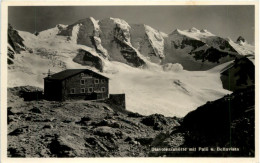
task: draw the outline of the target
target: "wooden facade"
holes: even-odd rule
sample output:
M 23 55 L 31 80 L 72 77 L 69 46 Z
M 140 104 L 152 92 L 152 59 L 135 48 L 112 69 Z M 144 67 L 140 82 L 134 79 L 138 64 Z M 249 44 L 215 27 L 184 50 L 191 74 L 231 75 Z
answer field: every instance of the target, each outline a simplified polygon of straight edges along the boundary
M 49 76 L 45 78 L 44 79 L 44 95 L 46 100 L 63 101 L 69 99 L 83 99 L 88 100 L 107 99 L 109 94 L 109 79 L 106 77 L 100 74 L 90 70 L 86 69 L 69 69 Z

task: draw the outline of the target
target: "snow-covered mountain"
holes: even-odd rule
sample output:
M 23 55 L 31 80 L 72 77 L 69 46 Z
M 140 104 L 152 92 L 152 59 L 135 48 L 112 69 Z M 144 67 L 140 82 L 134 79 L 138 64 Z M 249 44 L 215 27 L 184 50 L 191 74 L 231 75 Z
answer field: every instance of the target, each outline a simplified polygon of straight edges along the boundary
M 90 17 L 76 22 L 68 26 L 58 26 L 59 31 L 58 34 L 69 37 L 68 39 L 79 44 L 94 48 L 103 57 L 107 57 L 111 60 L 125 63 L 135 67 L 139 67 L 146 64 L 145 60 L 158 64 L 179 63 L 187 70 L 207 70 L 217 65 L 234 59 L 243 55 L 254 55 L 254 48 L 253 46 L 243 42 L 234 42 L 230 39 L 222 38 L 213 34 L 205 29 L 199 30 L 193 27 L 187 30 L 183 30 L 177 29 L 168 35 L 149 26 L 144 24 L 128 24 L 125 20 L 114 18 L 108 18 L 101 20 L 96 20 L 92 17 Z
M 244 55 L 249 53 L 240 54 L 227 40 L 216 36 L 205 30 L 200 31 L 194 28 L 187 30 L 176 30 L 172 33 L 168 35 L 149 26 L 145 25 L 132 25 L 123 20 L 115 18 L 108 18 L 98 21 L 91 17 L 76 22 L 70 25 L 58 25 L 53 28 L 40 32 L 37 36 L 28 32 L 18 31 L 17 34 L 22 39 L 16 39 L 18 44 L 24 46 L 24 51 L 16 54 L 12 64 L 8 65 L 8 87 L 27 85 L 43 87 L 43 78 L 46 76 L 49 69 L 54 73 L 71 68 L 88 68 L 95 71 L 99 71 L 110 78 L 110 93 L 125 93 L 127 109 L 136 112 L 144 114 L 160 113 L 169 116 L 183 116 L 192 110 L 208 101 L 215 100 L 222 97 L 231 91 L 223 89 L 220 74 L 221 70 L 228 66 L 235 57 Z M 207 71 L 191 71 L 183 70 L 183 68 L 190 70 L 209 70 Z M 243 46 L 243 44 L 239 45 L 234 41 L 234 45 Z
M 88 46 L 89 47 L 94 48 L 99 55 L 104 58 L 109 58 L 110 60 L 117 61 L 128 64 L 132 66 L 137 67 L 144 65 L 145 63 L 141 56 L 140 56 L 135 48 L 133 48 L 130 42 L 130 27 L 127 22 L 123 20 L 114 18 L 107 18 L 100 21 L 95 20 L 95 19 L 91 17 L 79 21 L 65 28 L 62 28 L 58 35 L 68 36 L 68 40 L 73 40 L 75 43 Z
M 162 63 L 181 63 L 184 69 L 191 70 L 207 70 L 222 63 L 229 62 L 227 61 L 233 60 L 237 57 L 241 57 L 244 55 L 254 55 L 254 51 L 249 49 L 248 50 L 248 46 L 244 46 L 234 42 L 229 39 L 222 38 L 211 33 L 205 29 L 199 30 L 194 27 L 188 30 L 181 30 L 177 29 L 172 32 L 166 39 L 165 50 L 166 56 Z

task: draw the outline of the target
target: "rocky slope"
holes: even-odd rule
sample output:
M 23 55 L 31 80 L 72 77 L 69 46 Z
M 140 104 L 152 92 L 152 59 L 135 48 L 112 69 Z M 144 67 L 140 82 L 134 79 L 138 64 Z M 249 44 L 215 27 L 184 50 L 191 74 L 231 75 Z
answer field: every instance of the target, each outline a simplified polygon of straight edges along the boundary
M 200 156 L 249 157 L 253 157 L 255 152 L 254 148 L 255 132 L 254 134 L 255 118 L 255 87 L 250 87 L 239 90 L 216 101 L 209 102 L 186 115 L 184 118 L 168 117 L 158 114 L 154 114 L 145 116 L 125 110 L 105 101 L 79 101 L 51 102 L 43 100 L 35 101 L 24 101 L 22 97 L 21 91 L 26 90 L 41 90 L 38 88 L 25 86 L 25 87 L 8 88 L 8 157 L 147 157 L 162 156 L 171 157 L 175 156 L 196 157 Z M 173 151 L 165 151 L 166 148 Z M 188 149 L 182 152 L 181 149 Z
M 19 52 L 25 50 L 25 45 L 24 47 L 23 41 L 24 41 L 18 33 L 11 25 L 12 24 L 8 24 L 8 43 L 11 47 L 16 53 L 21 53 Z
M 169 130 L 173 127 L 179 125 L 177 118 L 164 117 L 163 115 L 156 114 L 148 116 L 144 116 L 114 107 L 112 103 L 101 102 L 81 101 L 51 102 L 43 100 L 37 101 L 24 101 L 21 95 L 21 91 L 26 90 L 35 90 L 39 88 L 25 86 L 25 87 L 8 88 L 8 157 L 131 157 L 146 157 L 150 149 L 150 144 L 158 133 Z
M 7 53 L 8 59 L 7 57 L 8 61 L 7 60 L 8 64 L 13 64 L 14 61 L 13 61 L 15 57 L 15 54 L 19 54 L 21 51 L 25 51 L 26 49 L 25 45 L 23 43 L 24 40 L 23 39 L 18 33 L 11 25 L 12 24 L 8 24 L 8 48 L 7 46 L 8 50 Z
M 202 156 L 207 157 L 211 156 L 214 157 L 218 156 L 225 157 L 254 157 L 255 153 L 255 87 L 253 86 L 241 89 L 216 101 L 209 102 L 186 115 L 180 122 L 180 125 L 170 132 L 157 135 L 150 147 L 157 148 L 163 147 L 174 148 L 172 147 L 191 148 L 186 151 L 179 151 L 175 152 L 169 151 L 150 152 L 149 156 L 193 156 L 200 157 Z M 172 145 L 171 143 L 172 139 L 176 143 Z

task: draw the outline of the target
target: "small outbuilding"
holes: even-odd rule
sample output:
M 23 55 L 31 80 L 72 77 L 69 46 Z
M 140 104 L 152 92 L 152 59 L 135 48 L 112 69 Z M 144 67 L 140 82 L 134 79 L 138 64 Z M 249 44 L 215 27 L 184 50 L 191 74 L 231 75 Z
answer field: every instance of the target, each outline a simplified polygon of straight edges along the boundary
M 88 69 L 68 69 L 61 72 L 52 75 L 48 74 L 48 76 L 44 78 L 44 96 L 46 100 L 55 101 L 63 101 L 69 99 L 81 99 L 90 100 L 107 99 L 109 95 L 109 78 L 106 77 L 98 73 Z

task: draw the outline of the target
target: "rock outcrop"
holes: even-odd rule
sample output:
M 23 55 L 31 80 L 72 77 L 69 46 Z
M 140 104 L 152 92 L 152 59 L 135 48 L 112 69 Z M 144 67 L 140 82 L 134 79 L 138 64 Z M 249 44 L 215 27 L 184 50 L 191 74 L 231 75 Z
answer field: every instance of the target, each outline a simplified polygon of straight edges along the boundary
M 224 88 L 231 91 L 235 91 L 239 89 L 248 88 L 246 87 L 255 85 L 255 65 L 246 57 L 242 57 L 244 58 L 236 59 L 231 65 L 221 72 L 221 80 Z
M 23 43 L 24 40 L 23 39 L 19 34 L 17 30 L 14 29 L 11 25 L 12 24 L 8 24 L 8 46 L 7 53 L 8 59 L 7 57 L 8 61 L 7 59 L 8 64 L 12 64 L 14 63 L 13 59 L 14 60 L 16 52 L 18 55 L 21 51 L 25 51 L 26 49 L 25 45 Z
M 202 147 L 212 147 L 214 148 L 219 147 L 223 148 L 224 147 L 229 148 L 227 147 L 239 148 L 239 151 L 229 152 L 217 151 L 212 154 L 223 156 L 241 156 L 254 157 L 254 144 L 255 136 L 254 132 L 255 120 L 255 88 L 256 87 L 252 86 L 245 89 L 238 90 L 233 93 L 213 102 L 209 102 L 196 110 L 191 112 L 185 116 L 183 120 L 182 127 L 186 134 L 185 139 L 186 140 L 185 145 L 188 146 L 192 145 Z M 201 157 L 207 154 L 200 152 Z
M 8 42 L 9 44 L 15 52 L 19 54 L 20 52 L 25 50 L 25 45 L 23 43 L 24 40 L 23 39 L 19 34 L 18 31 L 15 30 L 11 25 L 12 24 L 8 24 Z
M 92 55 L 91 53 L 82 49 L 79 49 L 78 52 L 77 56 L 73 59 L 73 61 L 82 65 L 90 66 L 91 67 L 95 67 L 97 69 L 102 72 L 103 70 L 103 63 L 101 59 L 97 56 Z
M 236 41 L 238 43 L 247 41 L 241 36 L 239 36 Z

